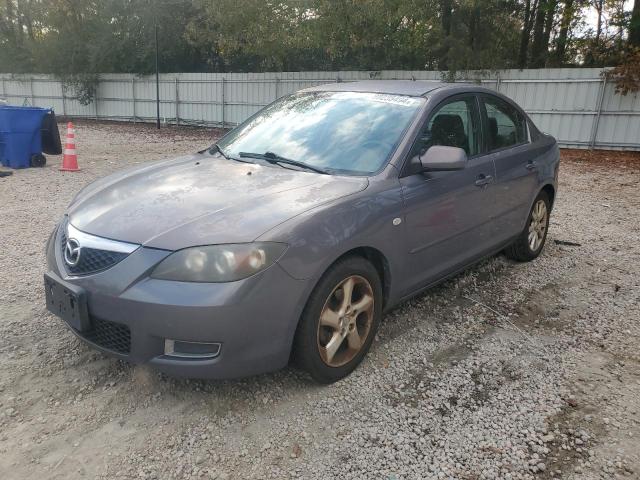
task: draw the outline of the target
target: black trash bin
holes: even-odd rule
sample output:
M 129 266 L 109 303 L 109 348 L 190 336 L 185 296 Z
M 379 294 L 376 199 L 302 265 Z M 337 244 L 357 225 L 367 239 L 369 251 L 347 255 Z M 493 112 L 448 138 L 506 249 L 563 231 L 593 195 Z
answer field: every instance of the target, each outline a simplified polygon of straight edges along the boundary
M 52 155 L 58 155 L 62 154 L 62 149 L 61 140 L 55 114 L 53 110 L 50 110 L 45 116 L 43 120 L 41 129 L 42 145 L 42 151 L 47 154 Z

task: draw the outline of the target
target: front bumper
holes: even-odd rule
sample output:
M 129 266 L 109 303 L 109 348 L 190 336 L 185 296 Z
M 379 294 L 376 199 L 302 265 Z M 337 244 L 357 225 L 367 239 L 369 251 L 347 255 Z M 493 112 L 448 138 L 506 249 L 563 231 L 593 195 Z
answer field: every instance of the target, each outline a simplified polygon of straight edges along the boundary
M 86 291 L 91 330 L 82 333 L 68 326 L 82 340 L 105 353 L 133 363 L 145 363 L 171 375 L 195 378 L 229 378 L 246 376 L 279 369 L 287 365 L 295 329 L 310 290 L 309 282 L 292 278 L 277 263 L 256 275 L 240 281 L 214 284 L 176 282 L 149 278 L 149 274 L 155 265 L 172 252 L 141 247 L 109 269 L 95 274 L 79 277 L 69 276 L 64 267 L 61 253 L 57 247 L 60 231 L 51 238 L 47 250 L 48 273 L 59 281 L 79 286 Z M 183 358 L 165 354 L 167 339 L 182 342 L 220 343 L 221 349 L 215 358 Z

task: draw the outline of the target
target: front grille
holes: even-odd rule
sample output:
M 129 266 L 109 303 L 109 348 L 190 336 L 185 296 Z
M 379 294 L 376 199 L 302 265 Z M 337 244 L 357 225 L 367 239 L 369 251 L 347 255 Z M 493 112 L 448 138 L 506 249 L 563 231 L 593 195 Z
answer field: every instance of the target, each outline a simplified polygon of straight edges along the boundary
M 77 333 L 89 341 L 105 349 L 122 354 L 129 354 L 131 346 L 131 335 L 129 326 L 93 317 L 91 319 L 91 330 Z
M 108 269 L 125 258 L 128 254 L 126 253 L 82 247 L 79 260 L 77 264 L 72 266 L 67 263 L 64 259 L 64 255 L 67 241 L 67 236 L 64 225 L 61 236 L 60 246 L 63 262 L 68 273 L 74 275 L 86 275 Z

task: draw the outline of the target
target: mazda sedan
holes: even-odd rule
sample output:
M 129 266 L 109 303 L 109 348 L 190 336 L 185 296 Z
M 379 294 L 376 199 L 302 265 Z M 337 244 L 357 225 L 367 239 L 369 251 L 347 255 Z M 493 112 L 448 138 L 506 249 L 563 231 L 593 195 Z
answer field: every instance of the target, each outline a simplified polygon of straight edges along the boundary
M 62 318 L 73 333 L 96 349 L 134 363 L 147 363 L 171 375 L 206 378 L 239 377 L 277 370 L 293 359 L 318 382 L 331 383 L 353 372 L 368 351 L 385 310 L 501 250 L 516 261 L 534 260 L 543 249 L 557 186 L 559 152 L 555 139 L 540 132 L 521 108 L 504 96 L 477 86 L 411 81 L 371 81 L 318 86 L 277 100 L 228 133 L 218 143 L 198 153 L 119 172 L 88 185 L 75 197 L 48 242 L 45 282 L 47 308 Z

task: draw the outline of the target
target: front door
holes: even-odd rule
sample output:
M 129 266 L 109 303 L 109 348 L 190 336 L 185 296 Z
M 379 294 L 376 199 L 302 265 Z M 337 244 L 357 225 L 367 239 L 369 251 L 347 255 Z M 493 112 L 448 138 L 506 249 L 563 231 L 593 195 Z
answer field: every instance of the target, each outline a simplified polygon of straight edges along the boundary
M 434 110 L 424 127 L 415 152 L 425 151 L 432 145 L 454 146 L 465 149 L 469 158 L 465 169 L 456 171 L 436 172 L 416 172 L 400 179 L 405 207 L 407 262 L 406 271 L 411 273 L 404 280 L 406 293 L 431 283 L 465 265 L 491 248 L 492 244 L 492 224 L 494 204 L 493 180 L 495 176 L 493 160 L 482 153 L 482 142 L 478 101 L 475 95 L 469 94 L 448 98 Z

